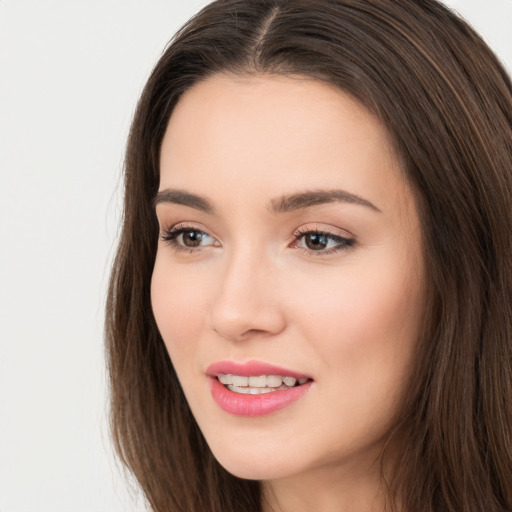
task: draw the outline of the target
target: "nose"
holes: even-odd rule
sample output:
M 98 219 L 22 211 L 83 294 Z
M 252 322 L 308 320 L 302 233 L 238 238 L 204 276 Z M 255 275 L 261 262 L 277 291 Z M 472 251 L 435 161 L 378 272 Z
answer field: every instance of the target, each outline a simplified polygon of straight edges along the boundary
M 254 254 L 234 254 L 226 263 L 219 284 L 218 291 L 213 301 L 211 309 L 211 325 L 214 331 L 223 338 L 230 341 L 242 341 L 257 336 L 266 337 L 278 334 L 285 328 L 286 322 L 283 304 L 278 300 L 278 296 L 276 283 L 278 279 L 273 265 L 266 259 Z

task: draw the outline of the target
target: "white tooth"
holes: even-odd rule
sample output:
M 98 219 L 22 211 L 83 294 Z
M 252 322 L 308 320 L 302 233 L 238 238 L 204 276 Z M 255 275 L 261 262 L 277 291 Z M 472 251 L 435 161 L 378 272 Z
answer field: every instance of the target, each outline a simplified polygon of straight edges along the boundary
M 239 387 L 232 385 L 228 385 L 227 388 L 231 391 L 236 393 L 245 394 L 249 394 L 253 395 L 269 393 L 274 391 L 275 390 L 270 388 L 264 387 L 266 388 L 246 387 Z
M 282 383 L 282 377 L 280 376 L 274 375 L 271 375 L 267 376 L 267 384 L 265 384 L 269 387 L 279 387 Z
M 299 380 L 299 384 L 301 385 L 307 382 L 308 380 L 308 378 L 302 378 L 300 379 Z
M 249 378 L 246 376 L 239 376 L 233 375 L 232 377 L 233 381 L 233 385 L 239 387 L 244 387 L 248 386 L 248 382 Z
M 249 386 L 258 388 L 262 388 L 267 386 L 267 377 L 264 375 L 260 376 L 253 376 L 249 377 L 248 384 Z
M 233 376 L 228 374 L 219 374 L 218 377 L 218 379 L 222 384 L 227 385 L 233 384 Z
M 292 387 L 296 384 L 297 380 L 296 378 L 292 377 L 283 377 L 283 383 L 287 386 Z
M 242 393 L 245 394 L 249 392 L 249 388 L 245 387 L 239 387 L 232 385 L 228 385 L 227 388 L 228 389 L 231 391 L 238 393 Z

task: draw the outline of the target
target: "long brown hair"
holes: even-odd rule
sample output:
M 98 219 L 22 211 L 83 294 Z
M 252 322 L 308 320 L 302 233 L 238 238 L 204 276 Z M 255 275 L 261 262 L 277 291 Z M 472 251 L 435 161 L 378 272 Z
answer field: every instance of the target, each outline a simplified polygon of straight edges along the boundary
M 159 185 L 159 151 L 167 123 L 182 94 L 197 82 L 219 72 L 305 75 L 331 84 L 351 94 L 384 122 L 396 147 L 406 177 L 417 198 L 422 227 L 428 282 L 428 295 L 424 329 L 405 396 L 396 421 L 382 455 L 382 480 L 388 492 L 388 509 L 429 512 L 502 512 L 512 510 L 512 89 L 510 79 L 490 49 L 468 25 L 435 0 L 219 0 L 207 6 L 178 32 L 157 64 L 147 82 L 134 117 L 126 153 L 124 218 L 121 238 L 110 281 L 106 320 L 107 359 L 110 373 L 112 434 L 120 458 L 135 476 L 154 511 L 256 512 L 262 510 L 259 482 L 241 480 L 227 473 L 214 459 L 191 414 L 152 315 L 150 299 L 150 283 L 159 233 L 152 202 Z M 393 463 L 384 464 L 390 451 Z

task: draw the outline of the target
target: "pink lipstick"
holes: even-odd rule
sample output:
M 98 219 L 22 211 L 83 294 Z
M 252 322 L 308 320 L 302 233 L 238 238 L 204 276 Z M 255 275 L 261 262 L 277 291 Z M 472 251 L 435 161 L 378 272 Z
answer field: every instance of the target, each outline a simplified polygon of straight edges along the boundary
M 256 361 L 252 361 L 245 363 L 238 363 L 230 361 L 222 361 L 213 364 L 208 368 L 206 373 L 210 379 L 211 394 L 215 401 L 224 411 L 236 415 L 253 417 L 272 413 L 287 406 L 303 397 L 311 387 L 312 380 L 308 375 L 273 365 Z

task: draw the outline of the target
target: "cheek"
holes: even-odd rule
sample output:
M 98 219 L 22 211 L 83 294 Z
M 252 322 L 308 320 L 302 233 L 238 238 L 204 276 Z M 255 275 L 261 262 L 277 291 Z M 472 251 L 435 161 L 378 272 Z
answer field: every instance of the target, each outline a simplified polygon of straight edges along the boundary
M 388 261 L 382 256 L 375 260 L 365 259 L 363 264 L 333 272 L 330 281 L 324 280 L 322 289 L 305 286 L 298 295 L 303 297 L 301 304 L 296 303 L 296 311 L 308 311 L 306 316 L 302 315 L 301 338 L 309 340 L 309 344 L 314 346 L 310 359 L 318 364 L 318 388 L 322 390 L 322 400 L 317 400 L 314 416 L 316 421 L 330 426 L 322 446 L 333 454 L 345 453 L 347 439 L 353 447 L 364 446 L 371 440 L 381 439 L 390 427 L 407 379 L 419 332 L 423 304 L 422 281 L 411 266 L 396 258 Z M 339 432 L 344 432 L 346 436 L 339 436 Z
M 307 339 L 315 341 L 317 353 L 336 378 L 338 389 L 371 389 L 368 399 L 379 394 L 378 387 L 389 390 L 399 389 L 407 373 L 419 333 L 423 308 L 423 288 L 421 274 L 417 269 L 422 267 L 411 265 L 413 258 L 405 259 L 396 254 L 379 253 L 376 257 L 370 256 L 352 261 L 347 260 L 347 266 L 331 273 L 331 279 L 322 279 L 323 287 L 306 286 L 296 295 L 304 298 L 296 304 L 296 311 L 308 311 L 301 326 Z
M 151 282 L 151 300 L 153 312 L 157 325 L 177 372 L 181 374 L 181 365 L 193 362 L 192 356 L 197 348 L 197 342 L 202 331 L 208 314 L 208 286 L 200 272 L 196 271 L 192 274 L 176 265 L 167 264 L 163 257 L 158 254 Z
M 347 265 L 338 272 L 331 272 L 330 279 L 323 279 L 322 289 L 309 287 L 309 294 L 303 294 L 311 305 L 315 307 L 315 316 L 322 319 L 322 324 L 332 330 L 337 330 L 343 338 L 351 338 L 355 342 L 361 338 L 371 341 L 391 337 L 410 337 L 406 334 L 415 332 L 421 315 L 423 290 L 420 263 L 416 266 L 414 262 L 420 262 L 419 258 L 401 256 L 399 251 L 381 250 L 347 261 Z

